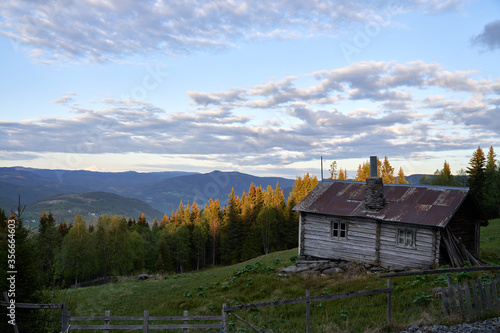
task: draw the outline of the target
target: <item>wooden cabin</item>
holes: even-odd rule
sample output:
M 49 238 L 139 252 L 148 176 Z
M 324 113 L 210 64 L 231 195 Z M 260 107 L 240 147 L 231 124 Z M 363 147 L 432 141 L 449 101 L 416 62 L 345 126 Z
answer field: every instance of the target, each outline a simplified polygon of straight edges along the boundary
M 368 264 L 388 269 L 423 268 L 435 268 L 445 264 L 460 268 L 465 260 L 476 265 L 481 263 L 477 258 L 479 251 L 480 227 L 489 225 L 468 188 L 413 185 L 382 184 L 381 178 L 371 177 L 365 182 L 323 180 L 293 209 L 300 212 L 299 241 L 299 256 L 319 259 L 342 260 Z

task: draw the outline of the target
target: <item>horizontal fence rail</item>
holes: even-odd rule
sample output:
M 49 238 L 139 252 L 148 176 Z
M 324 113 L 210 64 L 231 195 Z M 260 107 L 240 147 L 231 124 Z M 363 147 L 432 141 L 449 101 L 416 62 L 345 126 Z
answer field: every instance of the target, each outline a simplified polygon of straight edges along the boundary
M 482 267 L 468 267 L 456 268 L 436 269 L 430 270 L 410 271 L 391 273 L 380 274 L 378 278 L 401 277 L 405 276 L 424 275 L 438 274 L 455 273 L 465 272 L 488 271 L 496 271 L 496 270 L 500 271 L 500 266 L 486 266 Z
M 184 311 L 183 316 L 149 316 L 149 311 L 145 310 L 143 316 L 111 316 L 109 309 L 104 316 L 71 316 L 69 311 L 68 319 L 66 325 L 66 331 L 69 332 L 74 329 L 85 330 L 103 330 L 107 333 L 109 330 L 128 329 L 134 329 L 146 332 L 150 330 L 171 329 L 182 329 L 185 333 L 190 329 L 221 329 L 222 316 L 189 316 L 188 311 Z M 109 323 L 112 321 L 138 321 L 143 322 L 140 324 L 125 324 Z M 155 324 L 154 321 L 182 321 L 182 323 L 176 324 Z M 198 323 L 188 323 L 191 321 L 218 321 L 214 324 Z M 88 322 L 91 321 L 100 321 L 104 324 L 83 324 L 77 322 Z
M 222 312 L 222 318 L 223 332 L 228 332 L 228 327 L 227 314 L 230 314 L 256 332 L 260 333 L 261 331 L 244 319 L 234 313 L 233 311 L 257 308 L 291 304 L 306 303 L 306 332 L 310 333 L 310 302 L 356 297 L 383 294 L 387 294 L 387 322 L 391 323 L 391 294 L 394 289 L 391 285 L 391 281 L 387 279 L 387 288 L 349 292 L 315 296 L 309 296 L 309 290 L 306 290 L 306 297 L 297 298 L 253 303 L 227 306 L 224 302 Z
M 305 297 L 290 299 L 271 301 L 262 302 L 249 304 L 236 305 L 230 306 L 226 306 L 226 311 L 231 311 L 240 310 L 263 307 L 280 305 L 284 305 L 302 303 L 335 299 L 339 299 L 343 298 L 374 295 L 385 293 L 392 292 L 394 288 L 383 288 L 381 289 L 367 290 L 361 291 L 341 293 L 335 294 Z

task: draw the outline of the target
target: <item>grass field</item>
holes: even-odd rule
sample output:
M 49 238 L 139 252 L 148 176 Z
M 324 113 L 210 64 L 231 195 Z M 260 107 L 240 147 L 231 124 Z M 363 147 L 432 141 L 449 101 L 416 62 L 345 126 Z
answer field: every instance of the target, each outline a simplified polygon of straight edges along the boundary
M 489 226 L 481 228 L 481 245 L 480 250 L 482 259 L 494 265 L 500 265 L 500 219 L 489 220 Z
M 279 269 L 293 264 L 297 249 L 274 253 L 232 266 L 220 267 L 197 272 L 152 278 L 146 281 L 137 281 L 133 278 L 122 279 L 118 282 L 102 286 L 62 290 L 55 295 L 54 301 L 66 301 L 74 316 L 103 316 L 106 309 L 111 311 L 111 315 L 122 316 L 141 316 L 146 309 L 150 311 L 150 316 L 182 315 L 183 310 L 189 310 L 189 315 L 220 315 L 223 303 L 236 304 L 301 297 L 305 297 L 305 290 L 309 289 L 312 296 L 334 293 L 382 288 L 386 286 L 387 281 L 367 272 L 359 266 L 351 267 L 346 273 L 334 275 L 296 275 L 284 277 L 278 276 Z M 443 317 L 440 298 L 434 296 L 434 288 L 446 285 L 446 274 L 438 275 L 393 278 L 392 311 L 393 325 L 386 326 L 386 295 L 366 296 L 341 300 L 331 300 L 311 303 L 312 332 L 385 332 L 402 329 L 412 324 L 454 324 L 456 319 Z M 265 332 L 305 332 L 305 304 L 298 304 L 241 311 L 237 314 Z M 491 264 L 500 265 L 500 219 L 490 221 L 490 226 L 482 228 L 481 254 Z M 233 317 L 229 316 L 231 332 L 249 332 L 251 331 Z M 468 280 L 481 274 L 460 273 L 451 275 L 455 281 Z

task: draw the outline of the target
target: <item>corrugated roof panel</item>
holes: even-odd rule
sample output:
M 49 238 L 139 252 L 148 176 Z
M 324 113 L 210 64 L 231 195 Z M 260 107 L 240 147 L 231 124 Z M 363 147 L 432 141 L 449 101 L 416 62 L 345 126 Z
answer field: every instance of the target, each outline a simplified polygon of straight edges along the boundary
M 455 212 L 469 193 L 468 188 L 457 188 L 426 186 L 419 186 L 384 184 L 384 196 L 387 204 L 378 212 L 364 210 L 365 183 L 348 181 L 327 181 L 321 183 L 293 209 L 308 212 L 329 215 L 370 218 L 374 219 L 397 222 L 432 226 L 445 227 Z

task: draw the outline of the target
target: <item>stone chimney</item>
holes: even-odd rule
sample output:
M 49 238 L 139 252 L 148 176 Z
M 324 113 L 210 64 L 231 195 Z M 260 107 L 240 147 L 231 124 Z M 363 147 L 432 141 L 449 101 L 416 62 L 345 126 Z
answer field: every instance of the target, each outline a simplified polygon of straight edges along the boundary
M 383 208 L 385 204 L 385 200 L 383 192 L 383 185 L 382 178 L 377 177 L 377 156 L 370 156 L 370 178 L 366 179 L 365 202 L 365 210 L 372 211 L 379 211 Z

